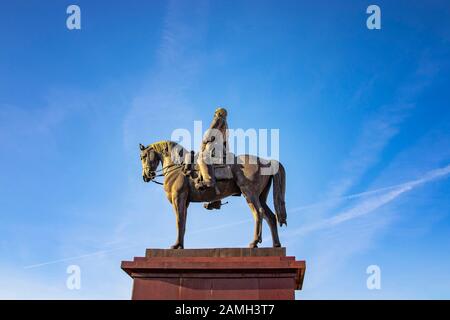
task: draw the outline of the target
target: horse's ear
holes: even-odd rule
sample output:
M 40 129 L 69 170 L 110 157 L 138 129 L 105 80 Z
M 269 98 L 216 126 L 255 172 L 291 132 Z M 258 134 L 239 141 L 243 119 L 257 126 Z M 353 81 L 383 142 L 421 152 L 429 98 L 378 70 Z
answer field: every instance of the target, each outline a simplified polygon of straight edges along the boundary
M 141 144 L 139 144 L 140 150 L 145 150 L 145 146 Z

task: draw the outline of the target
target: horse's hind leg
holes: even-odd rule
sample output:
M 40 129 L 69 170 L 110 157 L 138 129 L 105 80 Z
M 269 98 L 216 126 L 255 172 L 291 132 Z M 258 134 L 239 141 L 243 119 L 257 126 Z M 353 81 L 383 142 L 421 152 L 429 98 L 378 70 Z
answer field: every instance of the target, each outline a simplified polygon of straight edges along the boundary
M 264 211 L 263 216 L 264 220 L 268 223 L 271 233 L 273 243 L 273 247 L 281 247 L 281 244 L 279 240 L 278 230 L 276 216 L 267 204 L 267 199 L 270 188 L 271 183 L 270 185 L 271 180 L 270 179 L 267 185 L 261 194 L 259 198 L 260 202 L 263 207 Z
M 264 209 L 264 213 L 263 217 L 269 225 L 272 237 L 273 243 L 273 247 L 281 247 L 281 244 L 279 238 L 277 224 L 276 217 L 275 215 L 270 208 L 265 202 L 261 202 Z
M 248 196 L 244 194 L 246 198 L 248 204 L 251 210 L 254 217 L 255 223 L 254 239 L 249 245 L 250 248 L 255 248 L 259 245 L 257 244 L 262 242 L 262 219 L 264 210 L 258 198 L 259 197 L 252 196 Z

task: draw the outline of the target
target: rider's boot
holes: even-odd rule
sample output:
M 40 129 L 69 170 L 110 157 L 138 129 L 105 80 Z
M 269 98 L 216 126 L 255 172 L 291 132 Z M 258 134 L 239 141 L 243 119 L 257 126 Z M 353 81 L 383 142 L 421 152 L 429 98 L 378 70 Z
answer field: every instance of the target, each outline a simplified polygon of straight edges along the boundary
M 203 189 L 213 187 L 216 189 L 216 194 L 218 190 L 216 186 L 216 181 L 213 172 L 210 172 L 214 169 L 213 168 L 202 161 L 201 160 L 198 164 L 199 169 L 201 178 L 203 179 L 197 179 L 196 184 L 195 182 L 195 187 L 200 190 Z
M 222 204 L 220 200 L 215 200 L 217 201 L 214 201 L 207 203 L 204 204 L 204 208 L 208 210 L 212 210 L 215 209 L 219 210 L 220 209 Z

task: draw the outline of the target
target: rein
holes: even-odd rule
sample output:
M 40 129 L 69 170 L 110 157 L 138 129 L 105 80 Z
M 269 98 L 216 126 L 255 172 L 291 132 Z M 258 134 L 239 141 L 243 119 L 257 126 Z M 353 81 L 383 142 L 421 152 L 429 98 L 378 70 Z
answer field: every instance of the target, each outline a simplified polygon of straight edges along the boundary
M 175 164 L 172 164 L 157 170 L 156 169 L 155 173 L 161 172 L 160 173 L 155 175 L 150 181 L 157 184 L 162 185 L 164 184 L 158 181 L 154 180 L 153 179 L 157 177 L 161 177 L 165 175 L 164 173 L 163 173 L 165 169 L 168 169 L 173 167 L 176 166 L 175 168 L 166 172 L 166 174 L 168 174 L 177 170 L 184 166 L 183 165 L 173 163 Z
M 158 181 L 152 180 L 149 181 L 159 185 L 163 185 L 165 184 Z
M 161 172 L 165 169 L 170 168 L 174 166 L 181 166 L 181 164 L 178 164 L 174 163 L 172 164 L 171 164 L 165 167 L 162 167 L 162 168 L 155 171 L 155 173 L 160 172 Z M 162 175 L 157 175 L 160 176 Z

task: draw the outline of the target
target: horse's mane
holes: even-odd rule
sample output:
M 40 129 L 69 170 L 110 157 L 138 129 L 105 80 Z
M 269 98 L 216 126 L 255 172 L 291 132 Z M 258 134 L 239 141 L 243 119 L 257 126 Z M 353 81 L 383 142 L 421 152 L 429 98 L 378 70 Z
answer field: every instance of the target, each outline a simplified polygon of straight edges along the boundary
M 183 150 L 183 153 L 187 152 L 187 150 L 179 144 L 173 141 L 167 140 L 163 141 L 160 141 L 149 145 L 148 147 L 149 147 L 153 148 L 156 152 L 161 153 L 170 153 L 175 147 L 179 151 Z

